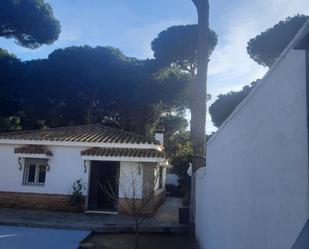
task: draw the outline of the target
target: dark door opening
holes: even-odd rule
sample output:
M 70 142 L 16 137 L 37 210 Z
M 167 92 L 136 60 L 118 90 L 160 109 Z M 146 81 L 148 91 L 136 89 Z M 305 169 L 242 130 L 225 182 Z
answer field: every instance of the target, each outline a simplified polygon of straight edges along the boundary
M 90 175 L 90 179 L 88 197 L 88 210 L 95 211 L 116 211 L 116 204 L 114 199 L 109 195 L 112 193 L 118 194 L 118 186 L 119 168 L 120 162 L 98 161 L 92 161 L 91 164 Z

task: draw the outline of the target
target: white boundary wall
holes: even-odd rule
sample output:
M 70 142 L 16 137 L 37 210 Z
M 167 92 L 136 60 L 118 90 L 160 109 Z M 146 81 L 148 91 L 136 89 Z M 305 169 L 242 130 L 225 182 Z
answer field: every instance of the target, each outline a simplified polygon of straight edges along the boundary
M 207 148 L 207 169 L 200 169 L 197 173 L 197 201 L 196 234 L 203 249 L 290 249 L 295 241 L 308 218 L 308 161 L 306 115 L 306 85 L 305 51 L 292 50 L 284 55 L 271 70 L 260 84 L 233 113 L 209 142 Z

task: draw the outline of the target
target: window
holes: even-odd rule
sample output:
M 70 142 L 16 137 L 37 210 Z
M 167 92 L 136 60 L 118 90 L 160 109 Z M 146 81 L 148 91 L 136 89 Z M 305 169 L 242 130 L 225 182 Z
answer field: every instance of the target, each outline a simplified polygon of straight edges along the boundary
M 45 159 L 25 158 L 24 170 L 23 177 L 23 184 L 28 185 L 44 185 L 46 176 L 47 163 L 47 159 L 46 159 Z

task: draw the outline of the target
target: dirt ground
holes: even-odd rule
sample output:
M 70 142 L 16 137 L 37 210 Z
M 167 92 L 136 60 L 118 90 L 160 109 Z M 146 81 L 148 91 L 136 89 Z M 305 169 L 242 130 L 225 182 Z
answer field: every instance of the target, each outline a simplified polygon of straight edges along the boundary
M 139 249 L 198 249 L 197 244 L 194 239 L 188 235 L 173 235 L 151 234 L 141 234 L 139 237 Z M 80 249 L 86 248 L 99 249 L 134 249 L 134 245 L 135 237 L 133 234 L 93 234 L 81 245 Z

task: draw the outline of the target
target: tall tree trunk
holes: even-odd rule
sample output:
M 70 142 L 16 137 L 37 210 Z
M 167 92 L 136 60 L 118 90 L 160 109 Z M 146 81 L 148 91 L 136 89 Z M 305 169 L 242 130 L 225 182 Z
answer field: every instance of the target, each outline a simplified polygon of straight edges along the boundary
M 191 205 L 191 223 L 194 224 L 195 222 L 196 194 L 196 187 L 195 174 L 197 169 L 205 165 L 206 145 L 206 131 L 205 127 L 206 123 L 206 113 L 207 91 L 207 79 L 209 47 L 208 41 L 209 33 L 209 0 L 192 0 L 196 7 L 198 15 L 198 49 L 197 76 L 192 89 L 191 123 L 191 137 L 193 145 L 192 175 Z

